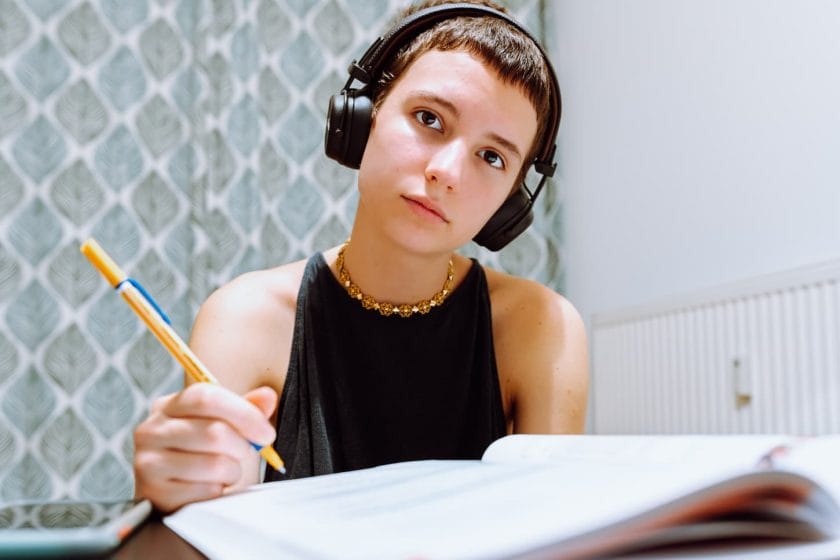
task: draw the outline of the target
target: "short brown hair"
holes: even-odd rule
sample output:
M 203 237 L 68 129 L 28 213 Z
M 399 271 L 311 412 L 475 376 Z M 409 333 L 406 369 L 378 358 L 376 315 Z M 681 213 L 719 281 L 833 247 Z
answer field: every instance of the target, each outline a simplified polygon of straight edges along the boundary
M 531 102 L 537 114 L 537 133 L 530 146 L 514 186 L 519 185 L 524 179 L 550 123 L 540 116 L 551 114 L 551 75 L 542 51 L 529 36 L 502 19 L 486 16 L 459 16 L 444 20 L 425 30 L 401 48 L 385 65 L 374 94 L 374 114 L 387 96 L 396 80 L 420 55 L 432 50 L 448 51 L 453 50 L 463 50 L 477 57 L 496 71 L 503 82 L 519 87 Z M 425 8 L 452 3 L 445 0 L 428 0 L 411 5 L 398 15 L 399 21 Z M 506 8 L 490 1 L 472 1 L 471 3 L 483 5 L 507 14 Z

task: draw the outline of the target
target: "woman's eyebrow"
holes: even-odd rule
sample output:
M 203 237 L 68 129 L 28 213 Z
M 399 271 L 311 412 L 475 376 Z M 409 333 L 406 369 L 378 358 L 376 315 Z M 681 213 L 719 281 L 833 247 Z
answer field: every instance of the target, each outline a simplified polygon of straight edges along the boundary
M 460 111 L 452 102 L 432 92 L 424 90 L 417 90 L 409 94 L 413 97 L 416 97 L 424 101 L 441 105 L 454 115 L 456 117 L 460 117 Z
M 452 102 L 432 92 L 424 90 L 417 90 L 409 93 L 412 96 L 427 102 L 437 104 L 442 106 L 450 112 L 457 118 L 460 116 L 460 111 Z M 489 133 L 490 139 L 521 160 L 523 157 L 516 145 L 508 139 L 496 133 Z
M 509 151 L 516 157 L 522 161 L 522 156 L 520 152 L 514 143 L 504 137 L 499 135 L 495 133 L 490 133 L 489 136 L 494 142 L 498 144 L 505 149 Z

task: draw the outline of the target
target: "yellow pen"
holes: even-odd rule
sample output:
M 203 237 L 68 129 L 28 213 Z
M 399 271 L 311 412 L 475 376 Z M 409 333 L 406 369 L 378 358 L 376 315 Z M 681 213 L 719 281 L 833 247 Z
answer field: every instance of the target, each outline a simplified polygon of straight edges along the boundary
M 168 319 L 139 283 L 127 276 L 95 240 L 90 238 L 81 245 L 81 251 L 117 291 L 163 345 L 181 365 L 190 377 L 195 381 L 215 384 L 219 382 L 170 326 Z M 284 463 L 272 446 L 262 446 L 250 441 L 250 443 L 277 472 L 285 473 Z

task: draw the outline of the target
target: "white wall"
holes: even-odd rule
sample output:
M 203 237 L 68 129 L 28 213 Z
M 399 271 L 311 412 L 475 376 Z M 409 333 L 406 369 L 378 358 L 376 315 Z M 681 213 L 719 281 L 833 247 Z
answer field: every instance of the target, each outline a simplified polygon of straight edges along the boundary
M 559 186 L 564 196 L 567 294 L 590 324 L 592 314 L 840 256 L 840 1 L 803 0 L 550 0 L 556 28 L 552 52 L 563 93 L 564 109 L 559 148 Z

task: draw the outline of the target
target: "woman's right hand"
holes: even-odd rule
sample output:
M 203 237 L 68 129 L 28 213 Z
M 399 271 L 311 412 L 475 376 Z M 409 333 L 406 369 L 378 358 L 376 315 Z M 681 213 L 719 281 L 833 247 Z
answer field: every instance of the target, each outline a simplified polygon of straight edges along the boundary
M 148 418 L 137 427 L 134 433 L 135 454 L 134 458 L 135 496 L 147 498 L 162 512 L 171 512 L 188 503 L 217 497 L 230 491 L 237 490 L 258 482 L 260 457 L 248 441 L 267 446 L 274 441 L 276 433 L 269 420 L 277 404 L 277 393 L 269 387 L 259 387 L 241 396 L 221 386 L 195 382 L 179 392 L 160 397 L 154 401 Z

